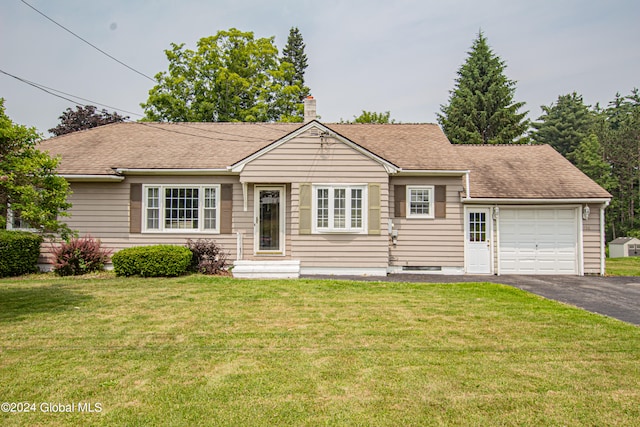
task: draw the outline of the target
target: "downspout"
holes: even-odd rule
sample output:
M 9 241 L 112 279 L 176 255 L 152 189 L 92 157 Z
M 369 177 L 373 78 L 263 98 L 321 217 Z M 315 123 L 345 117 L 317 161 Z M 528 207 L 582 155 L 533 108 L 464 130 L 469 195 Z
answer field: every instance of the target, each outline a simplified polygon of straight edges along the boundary
M 601 271 L 600 275 L 603 276 L 606 274 L 606 265 L 605 261 L 606 257 L 605 246 L 606 242 L 605 241 L 605 209 L 609 204 L 609 202 L 605 202 L 600 209 L 600 243 L 601 255 L 600 259 L 601 263 L 600 270 Z
M 495 251 L 496 263 L 496 275 L 500 277 L 501 269 L 500 247 L 499 244 L 500 240 L 499 217 L 499 208 L 496 204 L 493 209 L 493 215 L 495 219 L 495 224 L 496 236 L 495 247 L 492 249 Z M 491 255 L 494 256 L 494 254 Z
M 470 171 L 466 171 L 465 175 L 466 183 L 465 187 L 466 193 L 466 199 L 469 199 L 470 197 Z

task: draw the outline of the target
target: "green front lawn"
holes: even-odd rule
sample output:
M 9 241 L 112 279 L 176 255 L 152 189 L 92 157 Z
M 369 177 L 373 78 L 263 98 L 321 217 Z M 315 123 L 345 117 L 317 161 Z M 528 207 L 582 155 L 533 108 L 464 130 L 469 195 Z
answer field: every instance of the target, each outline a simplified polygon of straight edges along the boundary
M 172 279 L 122 279 L 103 274 L 101 278 L 63 279 L 45 275 L 22 279 L 0 279 L 0 402 L 28 402 L 36 405 L 34 413 L 0 413 L 0 425 L 447 425 L 635 425 L 640 417 L 640 328 L 554 302 L 498 284 L 421 284 L 302 280 L 258 281 L 194 276 Z M 71 413 L 42 412 L 58 405 L 74 405 Z
M 612 276 L 640 276 L 640 257 L 625 257 L 621 258 L 606 258 L 606 274 Z

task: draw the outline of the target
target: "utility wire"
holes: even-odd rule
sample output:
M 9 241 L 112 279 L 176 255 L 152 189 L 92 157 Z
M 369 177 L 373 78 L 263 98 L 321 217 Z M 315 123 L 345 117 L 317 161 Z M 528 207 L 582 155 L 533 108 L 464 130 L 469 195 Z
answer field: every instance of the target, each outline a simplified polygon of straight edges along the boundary
M 129 114 L 135 115 L 141 117 L 145 117 L 138 113 L 132 112 L 96 102 L 91 100 L 74 95 L 33 82 L 28 80 L 12 74 L 0 69 L 0 73 L 4 74 L 17 80 L 43 91 L 49 94 L 76 104 L 79 104 L 86 107 L 86 104 L 81 103 L 76 100 L 69 98 L 70 97 L 78 99 L 89 102 L 93 104 L 108 108 Z
M 150 80 L 155 83 L 157 83 L 156 79 L 153 78 L 137 70 L 109 54 L 85 39 L 51 18 L 25 1 L 26 0 L 21 0 L 25 5 L 29 7 L 42 16 L 82 41 L 100 52 L 115 61 L 138 74 Z
M 128 119 L 124 119 L 123 121 L 164 131 L 179 134 L 212 140 L 234 142 L 271 142 L 271 139 L 251 136 L 246 136 L 197 127 L 188 125 L 191 122 L 179 122 L 180 127 L 198 130 L 200 134 L 193 133 L 178 129 L 171 129 L 158 122 L 141 122 Z M 83 100 L 94 104 L 112 109 L 121 112 L 132 114 L 138 116 L 143 117 L 141 114 L 128 111 L 103 104 L 84 98 L 54 89 L 28 80 L 12 74 L 0 69 L 1 73 L 40 90 L 48 94 L 65 100 L 77 105 L 84 107 L 89 106 L 71 98 Z M 216 137 L 201 134 L 203 133 L 234 136 L 243 139 L 236 139 Z M 256 140 L 250 141 L 246 138 Z M 165 124 L 173 124 L 169 122 Z

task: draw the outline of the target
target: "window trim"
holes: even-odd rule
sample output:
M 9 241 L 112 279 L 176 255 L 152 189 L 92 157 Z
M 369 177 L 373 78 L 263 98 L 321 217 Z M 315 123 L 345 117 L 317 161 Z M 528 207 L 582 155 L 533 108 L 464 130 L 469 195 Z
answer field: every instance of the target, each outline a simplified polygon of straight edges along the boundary
M 312 234 L 368 234 L 368 185 L 359 183 L 355 184 L 343 184 L 330 183 L 326 184 L 312 184 Z M 334 228 L 335 198 L 335 189 L 345 189 L 345 228 Z M 318 227 L 318 189 L 329 189 L 328 200 L 328 227 Z M 352 227 L 351 194 L 354 189 L 361 190 L 362 194 L 360 206 L 361 218 L 361 223 L 360 227 Z
M 406 218 L 411 219 L 435 219 L 435 185 L 406 185 Z M 413 190 L 427 190 L 429 193 L 429 214 L 420 214 L 412 213 L 411 205 L 412 201 L 411 194 Z
M 220 230 L 221 202 L 221 184 L 143 184 L 142 189 L 142 233 L 169 233 L 176 234 L 185 233 L 189 234 L 196 233 L 219 234 Z M 165 189 L 198 189 L 198 229 L 178 228 L 174 229 L 165 227 L 165 204 L 166 200 Z M 216 226 L 213 230 L 205 228 L 205 193 L 206 189 L 215 189 L 216 193 L 215 206 L 215 218 Z M 149 228 L 148 225 L 149 202 L 148 193 L 149 188 L 154 188 L 158 189 L 158 208 L 159 214 L 158 218 L 159 228 Z
M 11 203 L 7 203 L 6 218 L 6 230 L 18 231 L 22 231 L 35 233 L 39 231 L 32 227 L 14 227 L 14 219 L 15 221 L 14 213 L 15 211 L 11 209 Z

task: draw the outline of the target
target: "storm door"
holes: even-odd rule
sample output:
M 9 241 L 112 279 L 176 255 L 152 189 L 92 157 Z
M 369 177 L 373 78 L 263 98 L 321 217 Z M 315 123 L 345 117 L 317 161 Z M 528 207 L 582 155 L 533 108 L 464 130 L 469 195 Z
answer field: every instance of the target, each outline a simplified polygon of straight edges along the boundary
M 256 254 L 284 254 L 285 228 L 285 191 L 284 187 L 266 187 L 256 186 L 255 191 L 255 250 Z

